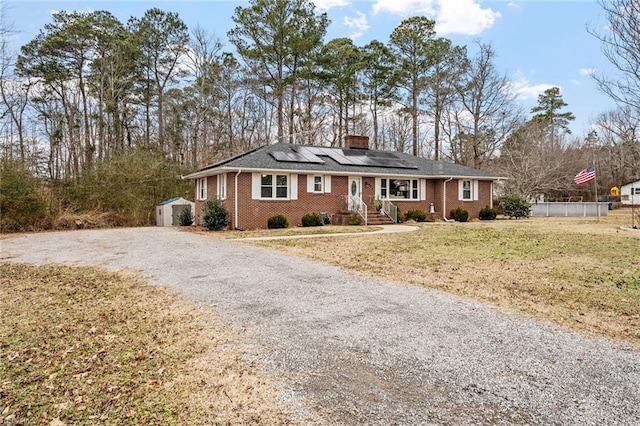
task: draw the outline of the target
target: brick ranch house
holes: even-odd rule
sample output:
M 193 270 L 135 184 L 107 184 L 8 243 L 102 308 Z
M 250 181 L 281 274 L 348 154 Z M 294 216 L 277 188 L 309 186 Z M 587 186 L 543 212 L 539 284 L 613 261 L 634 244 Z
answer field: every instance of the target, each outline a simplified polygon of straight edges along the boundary
M 468 211 L 471 218 L 477 218 L 481 207 L 492 206 L 493 182 L 502 178 L 475 169 L 440 161 L 435 161 L 398 152 L 368 150 L 368 137 L 351 135 L 345 138 L 346 148 L 336 148 L 296 145 L 281 143 L 261 147 L 215 164 L 204 167 L 184 177 L 196 181 L 195 222 L 201 224 L 202 207 L 206 200 L 216 198 L 222 201 L 231 217 L 231 227 L 245 230 L 267 228 L 267 219 L 279 213 L 286 216 L 291 227 L 300 225 L 302 216 L 308 213 L 326 213 L 334 224 L 345 224 L 355 211 L 361 218 L 361 223 L 368 224 L 393 223 L 397 217 L 396 207 L 404 213 L 413 209 L 423 210 L 435 219 L 446 219 L 451 210 L 460 207 Z M 375 208 L 383 204 L 380 212 Z

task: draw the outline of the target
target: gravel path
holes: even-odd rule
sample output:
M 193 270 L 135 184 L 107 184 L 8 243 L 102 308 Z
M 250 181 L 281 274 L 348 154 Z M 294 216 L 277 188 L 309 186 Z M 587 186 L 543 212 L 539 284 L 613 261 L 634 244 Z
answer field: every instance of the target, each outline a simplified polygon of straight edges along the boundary
M 591 339 L 547 323 L 508 315 L 484 304 L 419 287 L 363 277 L 331 266 L 252 246 L 165 228 L 138 228 L 33 234 L 0 240 L 3 261 L 95 265 L 115 269 L 140 269 L 151 283 L 170 286 L 197 302 L 216 307 L 217 312 L 228 317 L 238 329 L 246 327 L 243 340 L 258 366 L 279 378 L 286 397 L 299 409 L 300 415 L 317 412 L 330 423 L 354 425 L 487 424 L 640 425 L 640 353 L 623 344 L 606 339 Z

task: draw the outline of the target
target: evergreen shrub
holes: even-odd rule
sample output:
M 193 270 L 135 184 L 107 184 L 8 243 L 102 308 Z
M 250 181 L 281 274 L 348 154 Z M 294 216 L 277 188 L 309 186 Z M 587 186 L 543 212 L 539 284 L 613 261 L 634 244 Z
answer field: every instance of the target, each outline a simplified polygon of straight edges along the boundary
M 497 216 L 497 213 L 495 209 L 491 208 L 487 206 L 480 210 L 479 215 L 479 219 L 482 220 L 495 220 Z
M 452 219 L 459 222 L 467 222 L 469 217 L 469 212 L 466 210 L 459 207 L 450 211 L 450 219 Z
M 320 215 L 319 214 L 314 212 L 315 213 L 308 213 L 303 216 L 301 222 L 303 227 L 321 226 L 323 225 L 323 221 Z
M 427 219 L 426 211 L 419 209 L 408 210 L 405 216 L 406 220 L 414 220 L 417 222 L 425 222 Z
M 180 226 L 188 226 L 192 225 L 194 221 L 194 217 L 191 210 L 191 207 L 187 205 L 183 207 L 179 214 L 178 221 Z
M 518 219 L 522 217 L 528 217 L 530 213 L 531 208 L 531 204 L 521 197 L 516 195 L 513 195 L 506 197 L 502 200 L 502 204 L 504 208 L 504 214 L 509 217 Z
M 273 216 L 268 219 L 267 224 L 268 229 L 279 229 L 286 228 L 289 226 L 287 218 L 283 215 L 282 214 L 278 214 Z
M 214 200 L 205 201 L 203 208 L 203 214 L 202 216 L 203 226 L 210 230 L 219 231 L 225 229 L 229 225 L 230 219 L 229 214 L 224 206 L 218 199 Z

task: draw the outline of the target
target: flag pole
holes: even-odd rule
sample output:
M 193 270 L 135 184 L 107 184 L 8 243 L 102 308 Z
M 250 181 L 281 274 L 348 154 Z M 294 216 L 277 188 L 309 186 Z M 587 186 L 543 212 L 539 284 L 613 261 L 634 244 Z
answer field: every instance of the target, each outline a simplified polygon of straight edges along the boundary
M 594 142 L 592 146 L 592 155 L 594 171 L 594 183 L 595 203 L 597 211 L 597 219 L 599 222 L 600 214 L 600 206 L 598 202 L 597 178 L 598 171 L 598 167 L 596 167 L 596 152 L 595 141 L 592 142 Z
M 596 195 L 596 208 L 598 211 L 598 219 L 600 219 L 600 203 L 598 203 L 598 171 L 596 168 L 596 172 L 593 176 L 593 189 Z M 594 168 L 596 164 L 594 161 L 593 166 Z

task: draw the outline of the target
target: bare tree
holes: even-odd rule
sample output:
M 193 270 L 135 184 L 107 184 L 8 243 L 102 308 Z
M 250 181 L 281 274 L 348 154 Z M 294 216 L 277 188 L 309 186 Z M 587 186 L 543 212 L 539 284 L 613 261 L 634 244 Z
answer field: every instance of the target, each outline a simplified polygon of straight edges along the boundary
M 568 193 L 574 185 L 572 179 L 574 175 L 567 171 L 573 170 L 580 171 L 579 167 L 584 167 L 584 160 L 579 152 L 571 155 L 566 155 L 567 149 L 559 144 L 550 140 L 546 124 L 532 121 L 526 123 L 515 132 L 503 145 L 499 162 L 500 172 L 510 178 L 506 183 L 507 193 L 514 193 L 526 197 L 534 198 L 541 194 L 554 195 Z
M 483 164 L 498 152 L 507 135 L 511 134 L 517 127 L 521 121 L 522 117 L 515 103 L 515 95 L 510 89 L 511 84 L 507 77 L 498 73 L 494 65 L 495 52 L 491 44 L 479 44 L 479 51 L 476 57 L 470 61 L 462 77 L 456 85 L 461 107 L 460 111 L 454 114 L 457 132 L 451 147 L 451 158 L 454 162 L 476 168 L 483 168 Z
M 627 106 L 621 109 L 603 113 L 598 118 L 596 122 L 598 129 L 597 137 L 598 149 L 599 182 L 608 187 L 623 184 L 637 178 L 640 165 L 640 142 L 638 138 L 640 130 L 640 118 L 631 112 L 631 107 Z
M 15 149 L 14 137 L 18 140 L 17 152 L 20 162 L 25 166 L 26 154 L 26 147 L 24 137 L 24 113 L 28 103 L 28 93 L 31 86 L 25 79 L 25 85 L 15 77 L 12 72 L 16 57 L 14 52 L 10 50 L 8 39 L 14 33 L 13 25 L 6 20 L 7 12 L 7 4 L 3 2 L 0 6 L 0 97 L 3 101 L 0 105 L 0 121 L 4 130 L 0 137 L 3 141 L 5 146 L 5 157 L 13 157 Z
M 412 141 L 413 131 L 413 123 L 411 114 L 402 109 L 391 112 L 384 117 L 383 122 L 383 137 L 385 140 L 384 149 L 395 150 L 395 151 L 408 153 L 411 152 L 413 145 Z
M 618 103 L 632 107 L 637 112 L 640 108 L 640 54 L 640 31 L 640 3 L 636 0 L 598 0 L 605 12 L 607 21 L 607 32 L 600 32 L 592 28 L 587 30 L 602 42 L 601 50 L 617 71 L 617 75 L 609 76 L 602 74 L 592 74 L 600 89 Z

